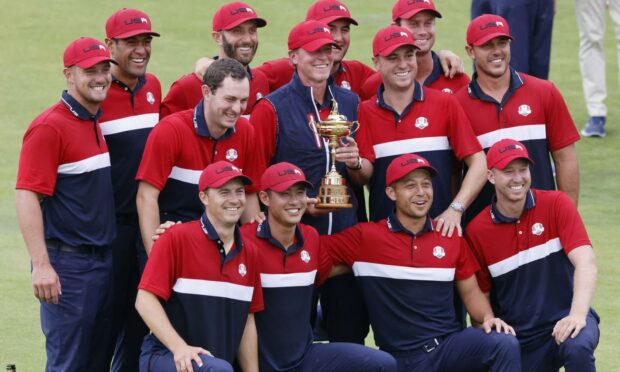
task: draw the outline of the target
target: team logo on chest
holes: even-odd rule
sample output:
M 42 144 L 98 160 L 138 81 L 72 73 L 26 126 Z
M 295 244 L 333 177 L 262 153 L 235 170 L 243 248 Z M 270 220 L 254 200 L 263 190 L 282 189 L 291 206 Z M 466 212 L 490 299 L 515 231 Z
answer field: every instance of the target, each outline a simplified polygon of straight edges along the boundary
M 238 271 L 240 276 L 243 277 L 247 275 L 247 271 L 246 267 L 242 262 L 240 265 L 239 263 Z
M 545 229 L 542 223 L 536 223 L 532 225 L 532 234 L 539 236 L 543 233 Z
M 349 82 L 345 80 L 343 81 L 342 82 L 340 86 L 343 88 L 348 89 L 346 90 L 351 90 L 351 86 Z
M 426 128 L 429 125 L 428 120 L 427 118 L 423 117 L 418 117 L 415 121 L 415 127 L 421 130 Z
M 518 106 L 518 113 L 522 116 L 526 117 L 531 114 L 532 111 L 530 106 L 525 104 Z
M 236 150 L 234 149 L 228 149 L 226 153 L 226 159 L 231 162 L 237 159 L 238 158 L 238 154 Z
M 454 93 L 452 89 L 448 88 L 444 88 L 443 87 L 442 92 L 450 94 L 453 94 Z
M 433 254 L 436 258 L 441 259 L 444 257 L 445 257 L 445 251 L 443 247 L 439 246 L 435 246 L 433 249 Z
M 147 92 L 146 97 L 147 102 L 152 105 L 155 103 L 155 98 L 152 92 L 148 91 L 150 92 Z
M 310 255 L 306 250 L 302 250 L 300 254 L 301 259 L 304 263 L 308 263 L 311 259 Z
M 262 97 L 263 99 L 263 97 L 262 93 L 258 92 L 256 94 L 256 99 L 257 101 L 261 99 Z

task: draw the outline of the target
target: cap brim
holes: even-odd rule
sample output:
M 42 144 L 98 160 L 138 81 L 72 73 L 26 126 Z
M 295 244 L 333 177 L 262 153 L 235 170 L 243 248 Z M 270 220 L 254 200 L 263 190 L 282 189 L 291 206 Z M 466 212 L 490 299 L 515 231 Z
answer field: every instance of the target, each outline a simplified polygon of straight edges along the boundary
M 240 178 L 244 185 L 250 185 L 254 182 L 248 177 L 244 175 L 233 175 L 235 176 L 226 177 L 219 180 L 206 186 L 206 188 L 218 188 L 223 186 L 229 182 L 237 178 Z
M 397 18 L 400 19 L 408 19 L 419 13 L 423 11 L 427 11 L 432 13 L 436 18 L 442 18 L 442 17 L 441 13 L 435 10 L 431 9 L 427 9 L 421 8 L 423 9 L 414 9 L 404 13 Z
M 421 49 L 413 43 L 400 43 L 398 44 L 392 45 L 380 51 L 377 55 L 382 57 L 386 57 L 388 56 L 397 49 L 403 46 L 411 46 L 418 50 Z
M 91 57 L 74 64 L 76 66 L 80 68 L 85 69 L 89 68 L 101 62 L 108 61 L 113 64 L 117 64 L 118 63 L 109 57 L 99 56 L 95 56 L 97 57 Z
M 342 16 L 333 16 L 324 18 L 316 20 L 329 24 L 337 20 L 341 20 L 339 19 L 345 20 L 357 26 L 358 24 L 358 22 L 354 19 L 350 17 Z
M 272 190 L 278 192 L 283 192 L 287 190 L 291 187 L 297 184 L 302 184 L 308 188 L 313 189 L 313 185 L 309 181 L 301 180 L 290 180 L 275 185 L 271 185 L 268 189 L 268 190 Z
M 472 43 L 475 46 L 480 46 L 493 39 L 497 37 L 505 37 L 512 40 L 513 39 L 510 35 L 503 32 L 499 32 L 501 33 L 495 33 L 487 35 L 486 35 Z
M 418 166 L 412 169 L 408 169 L 403 172 L 402 174 L 398 174 L 398 176 L 393 179 L 387 180 L 386 181 L 386 186 L 389 186 L 395 182 L 396 182 L 403 178 L 408 174 L 414 171 L 419 169 L 423 169 L 428 171 L 431 177 L 434 177 L 438 175 L 438 171 L 432 166 L 428 165 L 421 165 L 423 166 Z
M 113 39 L 123 39 L 131 37 L 142 34 L 148 34 L 152 36 L 159 37 L 160 37 L 160 33 L 154 32 L 150 30 L 141 29 L 137 29 L 135 30 L 128 31 L 126 32 L 118 35 L 112 36 L 108 36 L 108 38 Z
M 255 18 L 250 18 L 238 19 L 228 24 L 223 28 L 219 30 L 215 30 L 218 31 L 225 30 L 229 30 L 243 23 L 250 21 L 254 21 L 259 29 L 260 28 L 267 26 L 267 21 L 261 18 L 257 17 Z
M 522 159 L 528 161 L 531 165 L 535 164 L 533 160 L 528 157 L 522 156 L 509 156 L 505 158 L 500 160 L 493 165 L 488 169 L 490 169 L 494 168 L 502 170 L 506 168 L 511 162 L 518 159 Z
M 332 39 L 324 38 L 320 39 L 317 39 L 300 46 L 303 49 L 309 52 L 313 52 L 317 50 L 326 45 L 331 45 L 337 48 L 340 48 Z

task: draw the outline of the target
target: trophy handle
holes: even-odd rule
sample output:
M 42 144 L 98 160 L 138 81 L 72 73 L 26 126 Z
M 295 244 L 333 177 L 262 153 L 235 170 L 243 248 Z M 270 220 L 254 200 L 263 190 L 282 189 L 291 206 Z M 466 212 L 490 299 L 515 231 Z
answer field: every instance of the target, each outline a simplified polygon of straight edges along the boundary
M 359 129 L 360 127 L 360 123 L 357 121 L 353 121 L 352 124 L 349 135 L 351 136 L 356 133 Z

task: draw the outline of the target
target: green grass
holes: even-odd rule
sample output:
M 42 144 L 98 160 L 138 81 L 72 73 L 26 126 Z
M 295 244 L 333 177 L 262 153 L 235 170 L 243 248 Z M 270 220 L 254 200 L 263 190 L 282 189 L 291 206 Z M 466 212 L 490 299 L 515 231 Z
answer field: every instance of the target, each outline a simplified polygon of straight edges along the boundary
M 45 108 L 57 101 L 65 84 L 62 74 L 62 53 L 69 41 L 83 35 L 103 38 L 105 20 L 111 13 L 127 4 L 117 0 L 102 2 L 69 0 L 61 1 L 26 0 L 15 2 L 3 1 L 0 17 L 0 44 L 3 50 L 0 62 L 0 114 L 0 236 L 0 364 L 16 363 L 20 371 L 42 371 L 45 362 L 44 343 L 40 328 L 37 303 L 32 295 L 29 271 L 29 261 L 16 221 L 14 209 L 14 191 L 16 167 L 22 136 L 30 121 Z M 604 140 L 584 139 L 577 146 L 581 168 L 581 196 L 579 208 L 585 220 L 598 257 L 599 279 L 594 305 L 602 317 L 601 341 L 596 354 L 599 371 L 620 370 L 620 362 L 615 356 L 620 346 L 620 335 L 612 331 L 620 328 L 620 298 L 617 288 L 620 278 L 614 248 L 619 239 L 619 197 L 620 173 L 614 164 L 620 159 L 620 142 L 617 124 L 620 119 L 620 96 L 612 30 L 608 24 L 606 46 L 608 57 L 608 135 Z M 196 59 L 204 55 L 213 55 L 217 52 L 210 36 L 211 15 L 224 1 L 202 1 L 133 1 L 131 6 L 147 11 L 162 37 L 154 41 L 149 70 L 160 78 L 165 93 L 176 78 L 192 70 Z M 557 0 L 552 54 L 551 79 L 563 94 L 579 128 L 587 120 L 578 65 L 578 37 L 572 0 Z M 297 1 L 255 0 L 254 4 L 259 14 L 268 20 L 269 25 L 260 31 L 260 45 L 256 63 L 285 55 L 287 35 L 292 25 L 303 19 L 310 0 Z M 375 30 L 389 23 L 393 1 L 349 0 L 350 10 L 361 25 L 352 29 L 352 44 L 347 57 L 370 63 L 371 40 Z M 465 29 L 469 19 L 469 0 L 437 0 L 437 5 L 445 17 L 437 22 L 438 38 L 435 49 L 450 49 L 464 57 Z

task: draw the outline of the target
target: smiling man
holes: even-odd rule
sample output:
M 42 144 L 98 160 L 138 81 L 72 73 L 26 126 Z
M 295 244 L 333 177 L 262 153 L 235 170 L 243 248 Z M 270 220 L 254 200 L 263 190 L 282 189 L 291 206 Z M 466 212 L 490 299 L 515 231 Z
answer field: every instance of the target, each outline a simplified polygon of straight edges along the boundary
M 249 65 L 254 57 L 258 47 L 258 29 L 266 26 L 267 22 L 258 16 L 255 10 L 247 4 L 240 2 L 231 2 L 221 7 L 213 16 L 212 29 L 212 37 L 218 46 L 218 55 L 216 59 L 229 58 L 237 60 L 246 68 L 250 80 L 250 88 L 248 101 L 243 113 L 249 115 L 257 100 L 269 93 L 269 88 L 267 78 L 263 73 L 250 68 Z M 173 83 L 168 93 L 162 102 L 161 113 L 162 118 L 175 112 L 192 108 L 202 99 L 201 82 L 202 74 L 189 73 Z
M 153 32 L 150 17 L 140 10 L 125 8 L 111 14 L 106 23 L 106 43 L 116 64 L 112 66 L 112 83 L 106 99 L 102 104 L 103 113 L 99 123 L 110 152 L 118 234 L 111 246 L 113 254 L 112 319 L 112 339 L 108 342 L 101 340 L 102 347 L 106 347 L 109 361 L 114 356 L 112 371 L 137 371 L 141 343 L 148 330 L 135 311 L 134 306 L 137 285 L 146 257 L 140 236 L 136 206 L 138 183 L 135 179 L 146 141 L 152 129 L 158 123 L 161 98 L 161 88 L 159 80 L 153 75 L 146 72 L 151 54 L 151 41 L 160 34 Z
M 158 124 L 149 136 L 136 179 L 140 181 L 137 197 L 137 207 L 142 238 L 148 254 L 152 245 L 151 236 L 162 221 L 189 221 L 199 218 L 202 211 L 197 191 L 198 182 L 201 171 L 208 165 L 220 160 L 226 160 L 253 176 L 260 173 L 260 155 L 254 140 L 254 131 L 248 120 L 241 116 L 248 103 L 249 81 L 246 68 L 234 59 L 221 59 L 212 64 L 205 75 L 202 86 L 203 98 L 194 109 L 182 111 L 167 117 Z M 259 212 L 258 200 L 253 188 L 249 185 L 245 212 L 249 215 L 256 216 Z
M 83 37 L 71 43 L 64 52 L 64 72 L 68 89 L 62 93 L 61 101 L 46 110 L 33 121 L 24 135 L 17 176 L 16 208 L 19 225 L 31 259 L 32 269 L 32 285 L 35 297 L 40 301 L 41 326 L 46 339 L 47 371 L 108 371 L 109 367 L 99 342 L 108 339 L 110 330 L 108 298 L 112 267 L 112 253 L 109 246 L 116 235 L 112 181 L 108 148 L 98 125 L 101 114 L 100 104 L 105 100 L 111 83 L 109 48 L 95 39 Z
M 579 169 L 575 146 L 580 137 L 566 105 L 559 91 L 551 82 L 539 79 L 517 71 L 509 65 L 511 58 L 511 42 L 512 38 L 507 20 L 499 16 L 486 14 L 472 20 L 467 30 L 467 40 L 466 51 L 474 63 L 476 70 L 468 87 L 460 90 L 456 96 L 472 124 L 473 129 L 482 147 L 486 149 L 502 138 L 513 138 L 522 142 L 527 148 L 536 164 L 531 167 L 533 187 L 546 190 L 558 189 L 565 192 L 576 205 L 579 195 Z M 471 219 L 490 203 L 493 192 L 492 186 L 487 183 L 476 200 L 469 209 L 466 219 Z
M 573 202 L 562 192 L 531 189 L 532 179 L 530 168 L 534 163 L 523 143 L 510 139 L 502 139 L 489 148 L 487 156 L 488 171 L 487 176 L 495 191 L 491 206 L 486 207 L 468 226 L 466 237 L 477 256 L 482 269 L 479 273 L 478 280 L 483 291 L 489 293 L 495 313 L 514 326 L 521 345 L 521 358 L 524 371 L 556 371 L 563 366 L 567 372 L 580 371 L 595 371 L 594 352 L 599 340 L 598 315 L 590 308 L 596 282 L 597 268 L 594 253 L 583 222 Z

